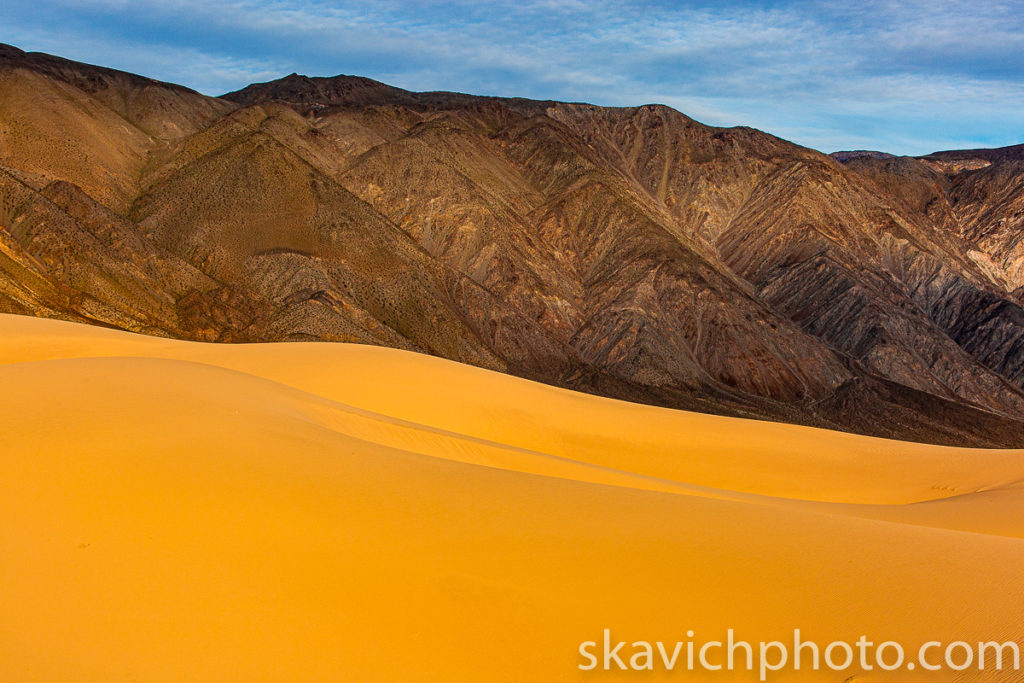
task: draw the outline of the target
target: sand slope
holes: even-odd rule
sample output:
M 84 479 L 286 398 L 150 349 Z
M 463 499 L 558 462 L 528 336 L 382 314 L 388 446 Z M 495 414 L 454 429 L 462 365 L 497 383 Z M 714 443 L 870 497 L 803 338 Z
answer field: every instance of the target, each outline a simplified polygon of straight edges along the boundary
M 599 638 L 603 627 L 630 639 L 719 638 L 731 626 L 746 640 L 788 638 L 794 627 L 823 642 L 866 635 L 915 645 L 927 640 L 1024 639 L 1024 453 L 935 447 L 632 405 L 566 391 L 407 352 L 364 346 L 311 344 L 219 346 L 168 341 L 59 322 L 0 315 L 0 679 L 16 681 L 526 681 L 607 680 L 616 676 L 577 671 L 579 642 Z M 665 680 L 733 680 L 749 676 L 675 672 Z M 844 680 L 850 673 L 790 673 L 777 680 Z M 914 680 L 906 671 L 854 680 Z M 957 680 L 1017 680 L 965 671 Z M 660 679 L 630 672 L 621 679 Z

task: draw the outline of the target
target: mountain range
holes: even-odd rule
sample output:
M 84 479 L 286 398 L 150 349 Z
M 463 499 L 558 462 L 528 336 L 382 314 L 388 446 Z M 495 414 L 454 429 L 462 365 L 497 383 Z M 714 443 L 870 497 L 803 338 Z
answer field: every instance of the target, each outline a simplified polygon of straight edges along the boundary
M 158 336 L 213 342 L 331 341 L 370 344 L 416 351 L 573 389 L 666 407 L 781 421 L 908 440 L 987 447 L 1024 446 L 1024 146 L 936 153 L 917 158 L 862 151 L 825 155 L 751 128 L 712 128 L 660 104 L 623 108 L 440 92 L 414 93 L 356 76 L 312 78 L 295 74 L 217 97 L 136 75 L 0 45 L 0 311 L 88 323 Z

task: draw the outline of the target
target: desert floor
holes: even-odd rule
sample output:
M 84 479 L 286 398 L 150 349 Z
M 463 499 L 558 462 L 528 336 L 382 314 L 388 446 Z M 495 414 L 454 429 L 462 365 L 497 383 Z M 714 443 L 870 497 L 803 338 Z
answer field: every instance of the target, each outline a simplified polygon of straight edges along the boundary
M 580 641 L 600 639 L 604 627 L 628 640 L 718 640 L 732 627 L 742 640 L 790 640 L 793 628 L 818 641 L 895 640 L 912 649 L 924 641 L 1024 640 L 1024 452 L 958 449 L 882 440 L 795 426 L 671 411 L 578 394 L 422 355 L 382 348 L 329 344 L 211 345 L 179 342 L 33 318 L 0 315 L 0 681 L 426 681 L 747 680 L 750 674 L 684 672 L 610 675 L 578 670 Z M 777 675 L 774 680 L 915 680 L 919 673 L 800 672 Z M 1019 676 L 966 671 L 955 680 L 1022 680 Z M 947 671 L 925 680 L 953 680 Z

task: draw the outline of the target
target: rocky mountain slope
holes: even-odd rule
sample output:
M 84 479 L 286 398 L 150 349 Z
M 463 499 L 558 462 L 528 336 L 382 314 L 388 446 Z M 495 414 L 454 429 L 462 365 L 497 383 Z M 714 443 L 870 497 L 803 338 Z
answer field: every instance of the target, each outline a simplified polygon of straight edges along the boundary
M 416 350 L 577 389 L 665 406 L 773 419 L 915 440 L 974 445 L 1024 445 L 1024 311 L 1020 307 L 1024 272 L 1016 237 L 1024 194 L 1019 161 L 967 153 L 918 159 L 855 154 L 844 163 L 750 128 L 709 128 L 663 105 L 626 108 L 405 91 L 358 77 L 312 78 L 293 75 L 213 99 L 171 84 L 0 46 L 0 311 L 74 320 L 178 338 L 226 342 L 312 340 L 357 342 Z

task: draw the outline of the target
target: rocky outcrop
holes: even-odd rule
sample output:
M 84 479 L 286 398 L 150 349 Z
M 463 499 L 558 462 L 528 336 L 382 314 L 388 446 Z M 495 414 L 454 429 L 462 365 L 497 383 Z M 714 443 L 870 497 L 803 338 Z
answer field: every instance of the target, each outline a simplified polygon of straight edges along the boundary
M 1024 221 L 1024 145 L 997 149 L 938 152 L 921 158 L 902 157 L 890 160 L 852 160 L 847 165 L 907 202 L 911 208 L 963 242 L 969 258 L 984 272 L 989 282 L 944 273 L 937 264 L 917 275 L 912 295 L 929 317 L 952 339 L 969 354 L 1019 388 L 1024 386 L 1024 311 L 1020 307 L 1024 268 L 1024 248 L 1020 244 Z

